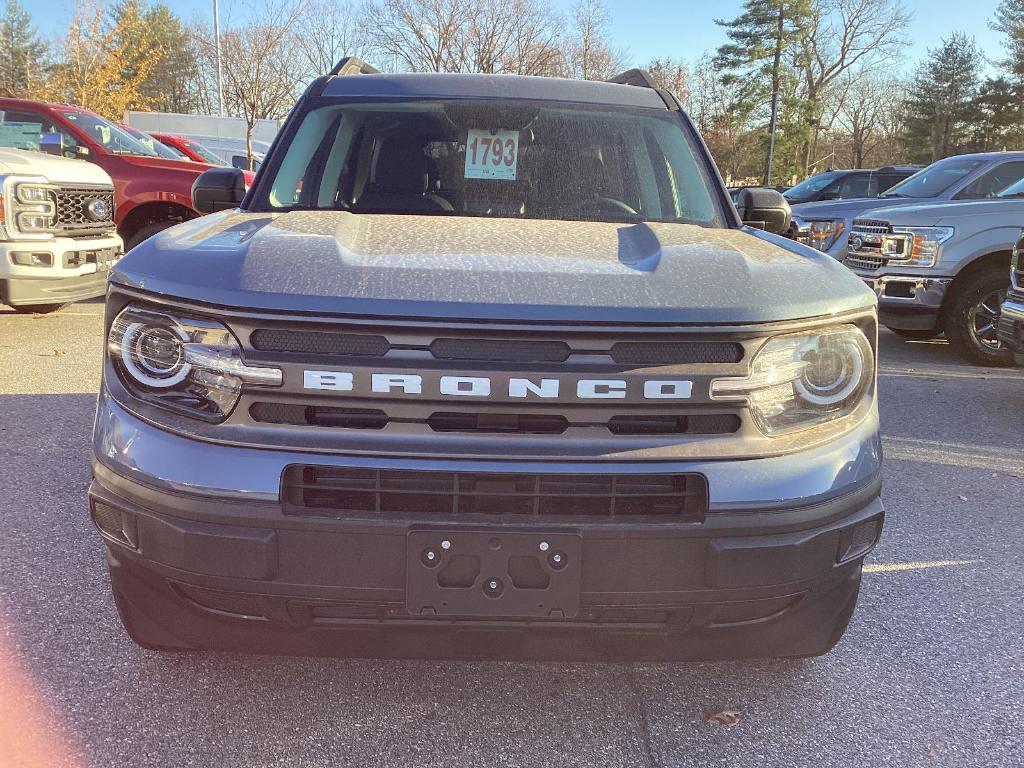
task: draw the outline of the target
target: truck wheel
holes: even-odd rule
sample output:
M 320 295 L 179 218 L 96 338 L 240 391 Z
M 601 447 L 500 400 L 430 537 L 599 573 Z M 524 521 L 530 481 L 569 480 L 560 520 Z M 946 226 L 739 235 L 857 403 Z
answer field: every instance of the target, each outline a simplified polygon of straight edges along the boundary
M 23 305 L 12 307 L 17 313 L 26 314 L 49 314 L 55 312 L 68 305 L 65 303 L 51 303 L 49 304 Z
M 929 340 L 938 337 L 943 332 L 939 329 L 931 329 L 927 330 L 913 329 L 901 329 L 889 328 L 890 331 L 903 338 L 911 340 Z
M 162 221 L 149 224 L 136 231 L 127 242 L 126 247 L 126 252 L 131 250 L 144 241 L 164 230 L 178 223 L 177 221 Z
M 963 359 L 976 365 L 992 367 L 1008 367 L 1013 365 L 1013 353 L 996 338 L 996 327 L 1000 313 L 1000 306 L 1006 295 L 1009 284 L 1008 270 L 1000 268 L 987 268 L 966 276 L 955 290 L 953 301 L 948 310 L 945 321 L 945 333 L 951 347 Z

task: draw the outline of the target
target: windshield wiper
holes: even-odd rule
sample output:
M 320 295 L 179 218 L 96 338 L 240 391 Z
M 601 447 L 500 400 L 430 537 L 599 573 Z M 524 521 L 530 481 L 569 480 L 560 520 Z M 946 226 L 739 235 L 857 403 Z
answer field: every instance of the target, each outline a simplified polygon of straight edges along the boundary
M 901 193 L 883 193 L 878 197 L 885 198 L 907 198 L 911 196 Z
M 1004 193 L 997 195 L 998 198 L 1003 199 L 1017 198 L 1024 197 L 1024 190 L 1011 193 Z

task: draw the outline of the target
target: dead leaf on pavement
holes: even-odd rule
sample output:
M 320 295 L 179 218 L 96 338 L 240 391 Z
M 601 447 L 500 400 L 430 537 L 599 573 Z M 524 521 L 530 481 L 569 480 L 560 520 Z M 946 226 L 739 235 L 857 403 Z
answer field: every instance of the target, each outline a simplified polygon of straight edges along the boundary
M 737 725 L 740 721 L 740 714 L 739 710 L 725 709 L 707 710 L 701 713 L 705 722 L 711 724 L 723 724 L 731 727 Z
M 939 751 L 937 746 L 933 745 L 929 745 L 927 752 L 927 758 L 935 758 L 939 756 Z

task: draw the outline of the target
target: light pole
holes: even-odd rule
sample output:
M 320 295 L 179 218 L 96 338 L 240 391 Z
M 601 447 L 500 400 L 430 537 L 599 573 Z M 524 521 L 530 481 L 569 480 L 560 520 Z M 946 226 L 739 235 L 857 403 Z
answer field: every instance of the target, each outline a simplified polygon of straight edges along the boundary
M 213 0 L 214 27 L 217 76 L 217 88 L 218 110 L 220 116 L 224 116 L 223 82 L 220 36 L 219 13 L 219 4 L 218 0 Z

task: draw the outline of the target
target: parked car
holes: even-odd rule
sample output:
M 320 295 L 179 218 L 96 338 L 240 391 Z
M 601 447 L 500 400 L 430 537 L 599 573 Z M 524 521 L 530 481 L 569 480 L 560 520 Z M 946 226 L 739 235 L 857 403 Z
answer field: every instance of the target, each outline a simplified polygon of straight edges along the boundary
M 221 167 L 232 167 L 229 163 L 196 140 L 184 136 L 154 132 L 153 136 L 162 143 L 176 150 L 193 161 Z
M 225 137 L 201 136 L 189 136 L 209 150 L 226 164 L 232 167 L 244 170 L 249 170 L 249 162 L 245 140 Z M 270 144 L 253 140 L 253 171 L 258 171 L 266 153 L 269 149 Z
M 747 189 L 733 207 L 704 145 L 676 100 L 635 69 L 608 83 L 535 77 L 485 75 L 357 74 L 319 77 L 296 105 L 249 193 L 237 169 L 211 168 L 194 185 L 196 209 L 213 214 L 161 233 L 126 256 L 111 275 L 90 500 L 92 517 L 107 547 L 113 594 L 125 628 L 135 642 L 152 649 L 220 648 L 352 655 L 700 658 L 822 654 L 838 642 L 854 610 L 864 558 L 881 532 L 880 445 L 875 388 L 875 295 L 835 260 L 783 237 L 790 207 L 773 189 Z M 334 70 L 373 71 L 348 59 Z
M 997 327 L 998 337 L 1007 348 L 1011 350 L 1018 365 L 1024 365 L 1024 232 L 1014 245 L 1011 259 L 1010 286 L 1003 302 Z
M 846 265 L 874 289 L 879 299 L 879 323 L 908 338 L 930 338 L 942 333 L 960 357 L 977 365 L 1004 366 L 1013 364 L 1013 353 L 997 336 L 1001 306 L 1009 288 L 1011 254 L 1024 222 L 1024 181 L 1019 182 L 992 200 L 885 208 L 871 211 L 869 216 L 855 220 L 849 236 Z
M 33 127 L 6 121 L 0 124 L 0 302 L 22 312 L 50 312 L 69 302 L 103 295 L 107 270 L 121 257 L 123 247 L 114 223 L 114 186 L 109 176 L 95 164 L 44 154 L 37 146 L 34 150 L 5 148 L 11 144 L 23 146 L 39 139 Z
M 875 197 L 920 170 L 921 166 L 886 166 L 875 169 L 831 169 L 814 175 L 787 189 L 783 194 L 792 205 L 827 200 L 838 200 Z
M 115 221 L 126 248 L 130 249 L 157 232 L 200 215 L 192 206 L 191 188 L 198 175 L 208 169 L 208 165 L 163 158 L 109 121 L 91 112 L 72 106 L 16 99 L 0 98 L 1 121 L 34 127 L 39 136 L 57 136 L 60 142 L 60 152 L 67 157 L 89 160 L 107 172 L 113 181 L 115 189 Z
M 842 260 L 846 254 L 847 242 L 853 220 L 876 208 L 987 199 L 1024 177 L 1024 152 L 992 152 L 956 156 L 937 161 L 886 191 L 876 198 L 819 202 L 794 205 L 790 237 Z
M 152 152 L 157 155 L 166 159 L 177 160 L 190 159 L 183 153 L 171 147 L 167 146 L 154 137 L 149 135 L 142 131 L 121 123 L 117 123 L 118 127 L 134 138 Z
M 187 137 L 163 134 L 153 135 L 163 144 L 180 152 L 189 159 L 215 167 L 230 167 L 228 163 L 198 142 Z M 246 185 L 251 185 L 255 178 L 255 173 L 245 169 L 243 175 Z

